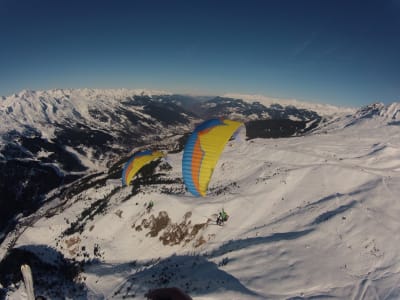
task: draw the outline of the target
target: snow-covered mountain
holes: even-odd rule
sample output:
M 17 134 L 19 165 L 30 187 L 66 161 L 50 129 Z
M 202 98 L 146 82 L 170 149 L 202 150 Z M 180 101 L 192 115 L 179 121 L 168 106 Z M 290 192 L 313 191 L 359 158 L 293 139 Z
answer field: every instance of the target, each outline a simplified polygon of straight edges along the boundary
M 51 193 L 46 203 L 35 213 L 19 220 L 19 226 L 7 236 L 0 248 L 0 282 L 7 300 L 25 298 L 19 275 L 19 265 L 27 261 L 33 268 L 36 293 L 55 299 L 66 297 L 76 299 L 143 299 L 150 289 L 165 287 L 178 287 L 196 299 L 400 299 L 399 229 L 400 159 L 400 128 L 397 122 L 399 104 L 360 109 L 354 116 L 337 118 L 304 136 L 278 139 L 254 139 L 229 143 L 215 169 L 207 198 L 194 198 L 185 191 L 181 178 L 181 150 L 169 154 L 167 160 L 151 164 L 134 181 L 130 187 L 121 187 L 117 180 L 123 162 L 118 162 L 110 168 L 85 177 Z M 229 213 L 229 220 L 222 226 L 215 225 L 216 213 L 223 208 Z M 153 209 L 145 209 L 150 200 L 154 202 Z
M 226 97 L 197 97 L 148 91 L 83 89 L 79 90 L 27 91 L 0 99 L 1 130 L 0 175 L 3 235 L 0 250 L 0 294 L 10 299 L 25 299 L 19 267 L 24 262 L 32 266 L 37 293 L 52 299 L 117 299 L 133 297 L 143 300 L 145 292 L 154 288 L 175 286 L 187 292 L 195 299 L 308 299 L 315 298 L 364 299 L 399 299 L 400 266 L 397 260 L 399 223 L 400 143 L 399 104 L 377 104 L 362 108 L 353 114 L 337 109 L 333 115 L 322 117 L 314 111 L 293 106 L 276 105 L 266 106 Z M 210 117 L 229 117 L 246 122 L 248 140 L 232 143 L 227 147 L 215 169 L 207 198 L 194 198 L 185 191 L 181 176 L 182 147 L 188 132 L 201 120 Z M 169 152 L 168 159 L 148 165 L 129 187 L 122 187 L 119 180 L 122 166 L 131 152 L 142 147 L 156 147 Z M 231 215 L 224 227 L 215 225 L 216 213 L 223 208 Z M 156 203 L 152 209 L 145 209 L 150 200 Z M 262 139 L 258 137 L 285 137 L 292 138 Z
M 87 174 L 106 169 L 108 164 L 127 155 L 137 147 L 154 143 L 161 144 L 167 142 L 171 144 L 192 127 L 193 122 L 198 122 L 200 119 L 171 100 L 167 95 L 155 96 L 150 92 L 139 90 L 102 90 L 83 89 L 73 90 L 26 91 L 4 98 L 0 101 L 0 164 L 0 203 L 3 208 L 0 212 L 0 233 L 6 227 L 12 228 L 17 223 L 8 220 L 19 213 L 28 214 L 40 205 L 43 195 L 56 187 L 73 181 Z
M 393 103 L 387 106 L 382 103 L 375 103 L 370 105 L 363 107 L 356 112 L 353 117 L 354 120 L 361 119 L 374 119 L 381 122 L 387 122 L 388 124 L 392 124 L 400 121 L 400 103 Z
M 167 136 L 188 130 L 193 123 L 203 119 L 214 117 L 227 117 L 247 121 L 265 119 L 285 119 L 297 121 L 314 121 L 320 118 L 318 114 L 311 110 L 276 104 L 267 107 L 259 103 L 247 103 L 240 99 L 217 97 L 198 97 L 179 95 L 173 95 L 156 91 L 132 90 L 123 89 L 117 90 L 78 89 L 65 90 L 58 89 L 46 91 L 31 91 L 25 90 L 20 93 L 3 98 L 0 102 L 0 115 L 2 122 L 0 129 L 1 155 L 14 157 L 30 155 L 19 143 L 19 139 L 34 138 L 49 142 L 60 143 L 68 147 L 67 151 L 77 156 L 86 168 L 105 166 L 106 162 L 113 161 L 108 157 L 100 158 L 104 153 L 107 147 L 118 154 L 125 152 L 127 146 L 146 144 L 153 141 L 155 137 L 152 133 L 157 132 L 158 140 L 162 140 Z M 41 156 L 49 155 L 49 151 L 44 151 Z M 13 151 L 5 151 L 4 147 L 12 148 Z M 182 124 L 188 125 L 182 128 Z
M 352 127 L 358 124 L 362 125 L 364 128 L 368 128 L 381 127 L 387 125 L 391 126 L 395 126 L 400 124 L 400 103 L 393 103 L 389 105 L 385 105 L 382 103 L 376 103 L 359 108 L 354 114 L 348 115 L 344 115 L 327 119 L 323 119 L 318 129 L 319 131 L 334 130 L 340 130 L 346 127 Z
M 177 95 L 161 91 L 129 90 L 125 89 L 111 90 L 85 89 L 57 89 L 45 91 L 33 91 L 25 90 L 17 94 L 1 98 L 0 103 L 0 179 L 0 204 L 3 208 L 0 212 L 0 233 L 5 227 L 7 232 L 17 223 L 11 219 L 19 213 L 27 215 L 39 206 L 46 193 L 55 188 L 73 181 L 87 174 L 107 169 L 115 161 L 125 157 L 140 146 L 157 144 L 158 148 L 169 147 L 168 150 L 178 150 L 182 147 L 181 138 L 192 129 L 194 124 L 206 118 L 217 117 L 228 117 L 248 122 L 249 138 L 289 136 L 301 133 L 310 129 L 309 123 L 317 124 L 320 119 L 319 115 L 311 111 L 275 105 L 268 107 L 258 104 L 249 104 L 239 100 L 218 97 Z
M 246 94 L 228 93 L 223 96 L 226 97 L 236 99 L 241 99 L 247 102 L 252 103 L 259 103 L 265 106 L 270 106 L 276 104 L 283 106 L 291 106 L 295 107 L 299 109 L 304 109 L 313 111 L 317 113 L 323 117 L 330 117 L 334 115 L 351 114 L 355 112 L 356 108 L 342 107 L 336 106 L 328 104 L 314 103 L 312 102 L 300 101 L 296 99 L 287 99 L 272 97 L 262 95 Z

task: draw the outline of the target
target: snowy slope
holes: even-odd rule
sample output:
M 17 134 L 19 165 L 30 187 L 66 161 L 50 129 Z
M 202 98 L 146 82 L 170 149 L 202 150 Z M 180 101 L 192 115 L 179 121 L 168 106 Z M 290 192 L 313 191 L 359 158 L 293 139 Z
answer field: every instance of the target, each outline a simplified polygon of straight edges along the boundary
M 96 89 L 56 89 L 44 91 L 35 91 L 25 90 L 17 94 L 1 98 L 0 103 L 0 190 L 0 202 L 0 240 L 17 225 L 16 216 L 21 213 L 28 215 L 39 207 L 48 192 L 89 174 L 105 170 L 116 161 L 127 156 L 140 146 L 157 147 L 175 151 L 180 148 L 182 135 L 190 131 L 194 124 L 204 119 L 215 117 L 224 117 L 245 121 L 250 138 L 263 137 L 283 137 L 303 134 L 316 126 L 322 117 L 312 111 L 277 105 L 266 107 L 260 104 L 250 104 L 243 101 L 227 98 L 178 95 L 160 91 L 117 89 L 104 90 Z
M 21 131 L 31 128 L 41 133 L 44 138 L 54 138 L 54 131 L 57 124 L 76 124 L 83 123 L 89 126 L 106 131 L 112 126 L 119 126 L 122 131 L 123 127 L 123 120 L 113 117 L 120 109 L 131 110 L 142 122 L 151 117 L 143 111 L 144 106 L 150 101 L 139 102 L 134 99 L 135 96 L 140 96 L 147 97 L 148 100 L 152 100 L 152 94 L 163 95 L 161 91 L 152 91 L 120 89 L 103 90 L 93 89 L 56 89 L 45 91 L 35 91 L 25 90 L 19 93 L 4 98 L 0 103 L 0 115 L 3 121 L 2 125 L 0 128 L 0 133 L 4 133 L 12 130 Z
M 400 103 L 393 103 L 389 105 L 385 105 L 382 103 L 375 103 L 359 108 L 355 113 L 351 115 L 339 116 L 324 120 L 320 125 L 317 131 L 321 132 L 322 131 L 341 130 L 347 127 L 354 127 L 354 125 L 360 125 L 355 128 L 362 128 L 365 130 L 368 128 L 377 128 L 384 127 L 387 125 L 391 126 L 395 126 L 400 124 Z
M 170 99 L 171 95 L 161 95 L 162 91 L 151 91 L 135 90 L 58 89 L 45 91 L 23 91 L 17 94 L 1 98 L 0 103 L 0 180 L 0 206 L 0 242 L 3 237 L 3 231 L 8 231 L 16 225 L 14 217 L 20 213 L 28 214 L 40 206 L 45 194 L 55 188 L 91 173 L 107 169 L 109 164 L 128 155 L 137 147 L 156 143 L 160 144 L 168 140 L 176 139 L 191 128 L 193 122 L 198 122 L 199 118 L 176 104 Z
M 141 300 L 149 289 L 175 285 L 197 299 L 400 299 L 400 264 L 398 258 L 400 242 L 398 217 L 400 213 L 400 128 L 397 123 L 397 103 L 371 118 L 338 119 L 324 128 L 306 136 L 293 138 L 243 141 L 228 145 L 215 170 L 207 198 L 195 198 L 184 191 L 181 180 L 181 152 L 169 155 L 166 161 L 153 166 L 149 175 L 137 179 L 132 187 L 121 187 L 112 177 L 117 174 L 118 166 L 109 173 L 101 173 L 71 185 L 59 193 L 33 216 L 20 220 L 21 226 L 9 235 L 0 247 L 0 257 L 6 257 L 7 251 L 13 247 L 31 252 L 48 264 L 57 264 L 57 255 L 61 255 L 72 264 L 72 259 L 80 262 L 80 280 L 67 286 L 55 285 L 51 287 L 37 286 L 37 293 L 54 296 L 54 288 L 76 299 L 120 299 L 134 297 Z M 215 225 L 216 214 L 223 207 L 231 216 L 223 227 Z M 8 299 L 19 299 L 25 297 L 19 284 L 8 289 Z M 154 200 L 155 206 L 148 212 L 144 206 Z

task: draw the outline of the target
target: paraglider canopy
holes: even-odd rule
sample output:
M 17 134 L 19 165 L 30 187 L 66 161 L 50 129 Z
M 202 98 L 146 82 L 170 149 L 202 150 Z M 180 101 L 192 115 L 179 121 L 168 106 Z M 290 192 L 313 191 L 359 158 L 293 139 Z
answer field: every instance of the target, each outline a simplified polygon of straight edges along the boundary
M 226 144 L 233 135 L 237 132 L 244 128 L 244 124 L 240 122 L 226 119 L 210 119 L 197 126 L 188 140 L 185 146 L 182 163 L 182 170 L 184 182 L 188 190 L 195 196 L 205 196 L 214 168 Z
M 146 150 L 147 151 L 143 151 L 135 153 L 128 161 L 124 166 L 122 174 L 122 182 L 123 186 L 125 186 L 129 185 L 132 180 L 137 173 L 142 167 L 146 165 L 152 161 L 165 156 L 162 152 L 158 151 Z

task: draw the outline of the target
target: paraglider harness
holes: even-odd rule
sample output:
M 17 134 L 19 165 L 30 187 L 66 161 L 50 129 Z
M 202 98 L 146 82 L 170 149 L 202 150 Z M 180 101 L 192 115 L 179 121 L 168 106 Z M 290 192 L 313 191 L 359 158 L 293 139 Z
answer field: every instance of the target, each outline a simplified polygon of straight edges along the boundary
M 219 214 L 216 221 L 217 225 L 223 225 L 223 223 L 227 221 L 229 217 L 229 216 L 224 210 L 223 208 L 222 210 Z
M 152 201 L 150 201 L 147 206 L 146 209 L 149 213 L 150 211 L 153 207 L 154 206 L 154 202 Z

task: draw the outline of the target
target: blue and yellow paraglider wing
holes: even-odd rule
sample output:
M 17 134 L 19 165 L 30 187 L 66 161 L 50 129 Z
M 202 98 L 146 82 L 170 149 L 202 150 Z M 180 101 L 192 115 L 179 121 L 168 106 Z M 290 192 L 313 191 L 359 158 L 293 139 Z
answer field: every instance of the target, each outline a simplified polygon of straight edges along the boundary
M 243 123 L 230 120 L 212 119 L 202 123 L 197 127 L 189 138 L 186 144 L 183 156 L 182 166 L 183 178 L 187 188 L 194 196 L 205 196 L 214 168 L 226 144 L 234 133 L 243 125 Z
M 125 165 L 123 169 L 122 176 L 122 184 L 127 186 L 128 185 L 129 185 L 132 180 L 139 170 L 144 166 L 154 160 L 158 158 L 164 157 L 163 153 L 159 151 L 155 151 L 147 150 L 145 151 L 139 152 L 133 155 Z

